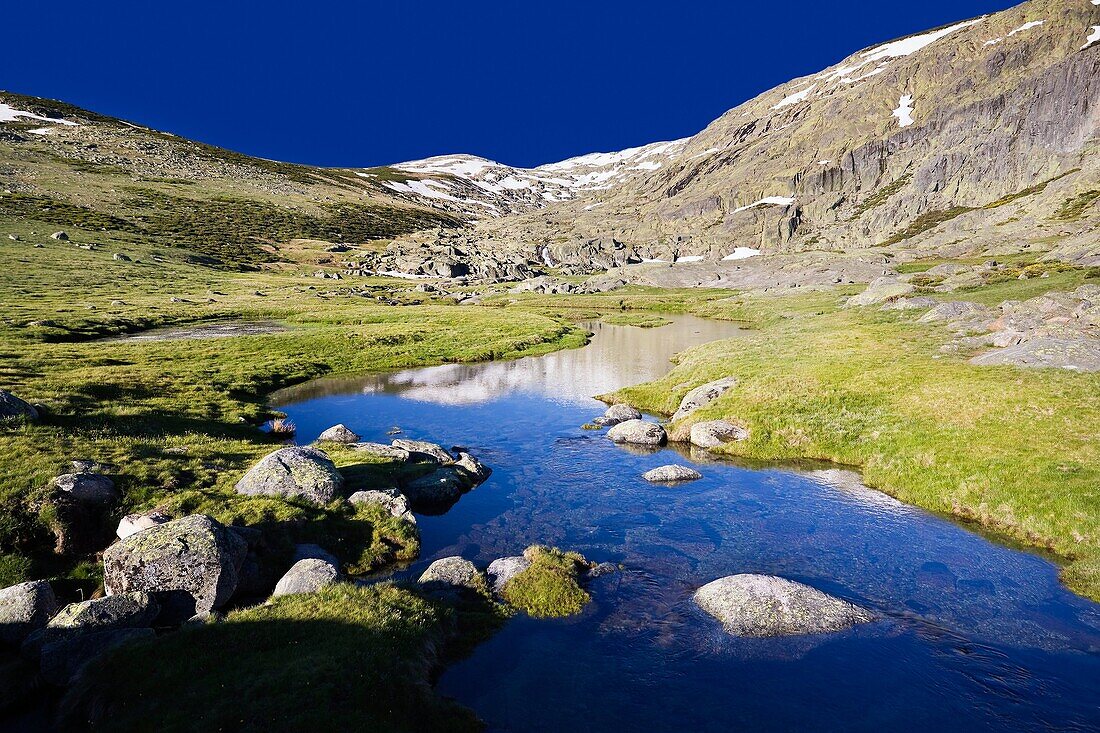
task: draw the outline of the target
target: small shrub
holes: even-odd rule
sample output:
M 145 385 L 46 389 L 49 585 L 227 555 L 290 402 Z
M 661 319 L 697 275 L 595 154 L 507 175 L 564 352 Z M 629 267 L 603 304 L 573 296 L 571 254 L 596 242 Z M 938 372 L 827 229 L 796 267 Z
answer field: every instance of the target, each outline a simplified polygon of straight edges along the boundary
M 269 432 L 272 436 L 288 438 L 293 437 L 296 432 L 296 427 L 292 420 L 285 418 L 276 418 L 271 421 Z

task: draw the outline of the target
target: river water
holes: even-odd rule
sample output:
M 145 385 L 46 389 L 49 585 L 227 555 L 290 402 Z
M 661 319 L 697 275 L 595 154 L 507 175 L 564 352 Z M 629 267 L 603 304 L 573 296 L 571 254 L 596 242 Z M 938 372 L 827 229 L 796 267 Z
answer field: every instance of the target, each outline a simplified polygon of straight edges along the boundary
M 673 324 L 655 329 L 588 323 L 595 336 L 587 347 L 509 362 L 443 366 L 312 382 L 277 395 L 274 401 L 296 421 L 299 441 L 311 441 L 325 428 L 342 421 L 369 441 L 384 441 L 394 425 L 407 437 L 464 445 L 495 470 L 491 478 L 442 516 L 419 517 L 424 552 L 414 572 L 441 556 L 462 555 L 482 566 L 537 542 L 577 550 L 593 560 L 622 563 L 623 572 L 598 579 L 590 587 L 594 600 L 582 615 L 562 620 L 512 619 L 504 629 L 442 675 L 437 690 L 472 708 L 494 732 L 608 731 L 965 731 L 1100 730 L 1100 607 L 1059 586 L 1056 566 L 1039 556 L 998 545 L 954 523 L 808 466 L 742 466 L 668 448 L 658 451 L 628 450 L 581 426 L 605 408 L 590 396 L 663 375 L 673 354 L 698 343 L 738 336 L 733 325 L 676 315 Z M 831 635 L 766 639 L 734 638 L 690 602 L 693 590 L 715 578 L 745 571 L 790 577 L 874 609 L 883 620 Z M 674 462 L 697 466 L 704 479 L 674 487 L 648 484 L 639 477 L 647 469 Z

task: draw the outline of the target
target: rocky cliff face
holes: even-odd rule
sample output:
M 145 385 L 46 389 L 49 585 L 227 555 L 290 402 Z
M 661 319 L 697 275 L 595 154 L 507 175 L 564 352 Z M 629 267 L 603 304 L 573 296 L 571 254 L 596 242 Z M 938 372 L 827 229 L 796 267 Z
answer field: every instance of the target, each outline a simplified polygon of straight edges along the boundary
M 465 237 L 472 243 L 509 245 L 532 262 L 586 271 L 650 260 L 721 260 L 737 253 L 855 250 L 885 245 L 889 251 L 950 256 L 1030 250 L 1090 264 L 1100 261 L 1095 201 L 1100 193 L 1100 167 L 1097 162 L 1100 90 L 1100 6 L 1090 0 L 1034 0 L 1002 12 L 964 21 L 862 50 L 821 72 L 791 81 L 731 110 L 694 137 L 664 146 L 649 165 L 632 165 L 592 186 L 563 187 L 570 195 L 549 192 L 532 206 L 501 207 L 512 213 L 479 221 Z M 541 176 L 569 167 L 569 161 L 530 173 Z M 428 171 L 428 161 L 408 166 Z

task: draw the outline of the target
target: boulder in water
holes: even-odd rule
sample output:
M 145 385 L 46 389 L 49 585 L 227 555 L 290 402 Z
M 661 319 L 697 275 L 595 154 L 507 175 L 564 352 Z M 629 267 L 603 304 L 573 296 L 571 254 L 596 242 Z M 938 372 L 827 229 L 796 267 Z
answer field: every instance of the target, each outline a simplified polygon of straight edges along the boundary
M 873 620 L 877 617 L 870 611 L 801 583 L 776 576 L 749 574 L 739 574 L 718 579 L 699 588 L 692 599 L 706 612 L 720 621 L 730 634 L 747 637 L 767 637 L 837 632 Z
M 499 595 L 507 582 L 531 566 L 531 562 L 523 556 L 511 556 L 497 559 L 488 565 L 487 573 L 493 592 Z
M 408 451 L 410 462 L 432 462 L 444 465 L 454 463 L 454 457 L 439 445 L 430 442 L 404 439 L 397 439 L 391 442 L 392 447 Z
M 695 470 L 685 466 L 671 464 L 649 470 L 643 474 L 643 478 L 647 481 L 655 483 L 670 483 L 695 480 L 702 478 L 702 474 Z
M 622 443 L 653 446 L 659 446 L 665 443 L 667 438 L 664 428 L 660 425 L 637 419 L 633 419 L 615 425 L 607 432 L 607 437 L 616 443 Z
M 749 430 L 724 420 L 716 420 L 697 423 L 691 426 L 690 433 L 690 441 L 692 445 L 703 448 L 713 448 L 728 442 L 740 441 L 749 438 Z
M 600 426 L 613 426 L 631 420 L 641 419 L 642 415 L 640 411 L 630 405 L 624 404 L 615 404 L 607 408 L 603 415 L 593 420 L 593 424 Z
M 361 439 L 359 435 L 355 433 L 343 424 L 338 424 L 327 429 L 320 434 L 317 439 L 318 442 L 328 442 L 348 444 L 358 443 Z

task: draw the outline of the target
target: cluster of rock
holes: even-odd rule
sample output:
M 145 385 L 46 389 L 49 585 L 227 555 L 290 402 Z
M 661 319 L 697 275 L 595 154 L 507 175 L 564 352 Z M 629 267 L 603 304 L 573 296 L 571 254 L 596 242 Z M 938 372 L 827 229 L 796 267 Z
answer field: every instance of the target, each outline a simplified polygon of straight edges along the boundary
M 465 278 L 482 282 L 522 281 L 539 274 L 530 258 L 517 251 L 508 252 L 502 247 L 494 247 L 492 242 L 481 241 L 468 230 L 440 229 L 433 232 L 423 232 L 405 237 L 400 245 L 392 244 L 382 253 L 364 253 L 360 263 L 360 272 L 381 274 L 396 273 L 409 276 L 446 279 Z
M 886 302 L 884 309 L 922 311 L 918 323 L 945 325 L 958 336 L 941 350 L 950 353 L 986 347 L 997 348 L 970 359 L 971 363 L 982 365 L 1003 364 L 1030 367 L 1055 367 L 1081 371 L 1100 371 L 1100 285 L 1086 284 L 1071 292 L 1053 292 L 1023 301 L 1006 301 L 993 307 L 969 301 L 941 301 L 925 296 L 905 297 L 917 290 L 915 286 L 895 278 L 892 284 L 874 283 L 863 293 L 847 301 L 851 305 L 866 305 Z M 958 265 L 942 265 L 921 274 L 938 273 L 946 278 L 932 289 L 945 292 L 967 285 L 980 284 L 984 275 L 1001 267 L 995 262 L 977 268 Z

